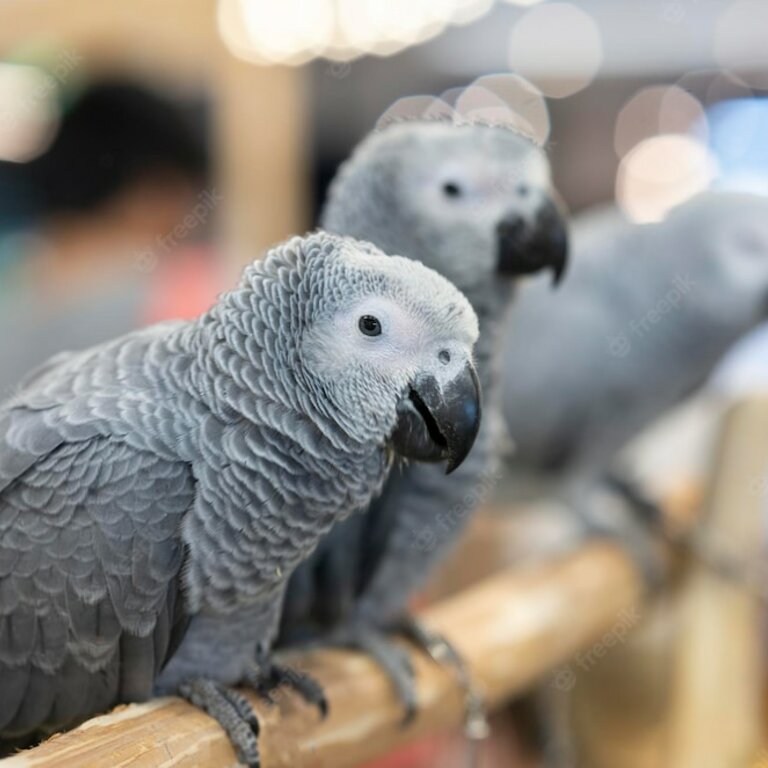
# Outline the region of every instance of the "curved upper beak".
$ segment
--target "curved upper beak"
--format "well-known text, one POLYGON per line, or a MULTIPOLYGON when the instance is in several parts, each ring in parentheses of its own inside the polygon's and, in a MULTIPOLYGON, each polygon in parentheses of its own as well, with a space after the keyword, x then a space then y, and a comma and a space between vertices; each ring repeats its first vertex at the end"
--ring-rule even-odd
POLYGON ((544 269, 551 269, 553 273, 553 284, 557 285, 562 278, 567 267, 568 251, 568 236, 566 218, 558 203, 553 198, 547 197, 537 212, 533 222, 527 222, 517 213, 505 217, 497 226, 498 260, 498 269, 502 274, 515 275, 531 274, 544 269))
POLYGON ((418 375, 398 407, 399 419, 392 438, 395 449, 402 456, 421 461, 438 461, 447 460, 447 475, 455 470, 464 460, 474 444, 481 422, 481 389, 475 369, 471 363, 467 363, 455 378, 441 386, 433 375, 418 375))

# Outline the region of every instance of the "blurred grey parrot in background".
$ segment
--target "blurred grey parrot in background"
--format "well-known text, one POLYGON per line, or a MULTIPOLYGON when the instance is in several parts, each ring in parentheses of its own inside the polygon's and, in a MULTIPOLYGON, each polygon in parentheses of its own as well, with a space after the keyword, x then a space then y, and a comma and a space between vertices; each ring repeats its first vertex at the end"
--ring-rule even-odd
POLYGON ((459 466, 473 444, 480 421, 479 385, 471 359, 478 323, 469 302, 444 278, 412 260, 386 256, 372 246, 321 232, 284 243, 247 268, 240 284, 197 321, 157 325, 84 352, 60 355, 32 374, 0 409, 0 739, 6 745, 34 733, 49 733, 122 702, 146 699, 153 691, 179 693, 219 721, 245 764, 258 765, 257 722, 246 699, 229 686, 243 681, 263 693, 285 681, 323 708, 324 700, 315 682, 271 663, 270 654, 286 579, 336 520, 368 504, 387 476, 394 450, 405 456, 447 460, 450 469, 459 466))
MULTIPOLYGON (((556 546, 570 547, 587 536, 607 536, 624 546, 640 568, 649 587, 663 584, 663 564, 656 543, 660 534, 668 539, 659 505, 619 462, 619 453, 645 429, 702 386, 731 346, 768 316, 768 198, 725 192, 706 192, 675 208, 660 223, 638 224, 630 222, 615 208, 601 208, 581 214, 571 221, 572 256, 568 280, 553 298, 543 281, 532 281, 523 286, 508 319, 504 336, 503 409, 514 450, 507 464, 498 499, 505 503, 556 498, 572 528, 556 546)), ((574 758, 562 717, 554 713, 562 704, 556 687, 542 685, 528 705, 539 711, 535 741, 546 750, 547 766, 573 766, 574 758)), ((733 578, 741 570, 701 549, 697 542, 672 539, 710 567, 733 578)))
POLYGON ((354 515, 334 529, 288 583, 280 643, 296 644, 319 635, 329 642, 366 651, 387 671, 406 709, 406 721, 415 714, 417 702, 409 655, 385 637, 387 630, 404 631, 436 656, 445 656, 450 646, 406 618, 408 602, 457 541, 474 511, 491 491, 496 480, 502 421, 498 398, 497 353, 503 317, 511 301, 514 277, 551 268, 557 283, 566 267, 567 237, 564 221, 554 200, 547 155, 528 138, 504 125, 415 120, 390 124, 366 137, 334 179, 321 221, 328 230, 369 240, 386 251, 401 253, 439 271, 464 292, 478 315, 481 335, 474 354, 484 394, 484 422, 472 452, 459 470, 446 477, 438 466, 412 462, 394 469, 380 495, 363 515, 354 515))
POLYGON ((616 469, 617 454, 640 432, 702 386, 730 346, 768 316, 768 198, 743 194, 708 191, 673 209, 663 222, 648 224, 631 224, 617 212, 587 213, 572 221, 573 255, 570 277, 554 298, 542 281, 533 281, 522 288, 509 318, 504 340, 503 411, 514 448, 510 463, 509 492, 536 498, 559 488, 561 499, 595 532, 614 533, 628 545, 648 576, 654 567, 645 525, 634 529, 637 519, 616 517, 619 507, 597 503, 606 491, 645 506, 642 491, 616 469))

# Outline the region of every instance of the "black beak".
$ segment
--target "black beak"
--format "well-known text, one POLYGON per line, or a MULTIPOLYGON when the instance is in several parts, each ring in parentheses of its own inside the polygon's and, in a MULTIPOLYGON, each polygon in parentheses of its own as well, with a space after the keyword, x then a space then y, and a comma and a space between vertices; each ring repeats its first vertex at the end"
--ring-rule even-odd
POLYGON ((516 276, 534 273, 546 268, 553 269, 553 285, 558 285, 567 267, 568 247, 568 236, 565 216, 556 202, 548 197, 544 204, 540 207, 532 224, 527 222, 518 214, 507 216, 498 224, 497 231, 498 253, 498 269, 501 274, 516 276))
POLYGON ((473 445, 479 429, 481 416, 481 398, 480 385, 474 367, 468 363, 456 377, 441 389, 434 377, 430 375, 418 376, 405 395, 399 406, 399 419, 392 438, 395 450, 402 456, 416 460, 433 462, 447 460, 447 474, 451 473, 463 462, 473 445))

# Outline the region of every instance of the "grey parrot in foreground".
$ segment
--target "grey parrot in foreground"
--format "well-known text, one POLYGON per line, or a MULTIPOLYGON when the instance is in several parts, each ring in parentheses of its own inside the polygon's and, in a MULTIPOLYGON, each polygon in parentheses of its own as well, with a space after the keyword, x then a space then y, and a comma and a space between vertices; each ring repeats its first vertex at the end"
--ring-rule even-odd
MULTIPOLYGON (((566 267, 567 237, 564 223, 554 199, 546 154, 524 136, 505 126, 435 121, 396 122, 368 135, 341 169, 331 188, 321 221, 328 230, 370 240, 383 249, 405 254, 441 272, 466 294, 480 319, 480 337, 475 353, 484 395, 484 420, 475 447, 461 468, 447 478, 436 466, 413 462, 394 469, 380 495, 365 512, 337 525, 290 581, 283 615, 281 643, 294 644, 319 636, 327 641, 364 650, 373 656, 390 676, 406 709, 406 720, 416 713, 415 687, 409 657, 383 633, 400 629, 412 635, 417 625, 403 620, 410 599, 459 538, 469 518, 494 486, 502 417, 497 394, 497 352, 503 317, 512 298, 513 277, 551 268, 557 282, 566 267)), ((414 638, 428 647, 447 649, 442 639, 419 632, 414 638)))
POLYGON ((63 728, 119 702, 144 700, 154 691, 179 693, 220 721, 244 763, 258 765, 257 722, 245 697, 229 687, 242 681, 264 692, 285 681, 322 706, 316 683, 271 663, 270 653, 286 579, 336 520, 364 506, 382 486, 395 451, 404 456, 447 459, 449 470, 462 464, 479 428, 479 390, 471 353, 479 328, 470 304, 447 280, 420 264, 381 253, 371 245, 323 233, 287 241, 247 268, 240 284, 198 321, 162 324, 86 351, 59 356, 31 375, 0 411, 0 742, 63 728))

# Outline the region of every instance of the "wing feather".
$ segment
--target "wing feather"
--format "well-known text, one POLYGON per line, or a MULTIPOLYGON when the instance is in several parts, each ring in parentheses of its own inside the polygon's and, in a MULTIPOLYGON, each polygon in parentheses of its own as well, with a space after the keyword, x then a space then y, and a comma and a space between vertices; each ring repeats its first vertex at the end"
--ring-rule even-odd
POLYGON ((150 696, 153 680, 185 627, 178 581, 184 552, 179 537, 180 520, 193 503, 195 485, 190 466, 129 446, 119 438, 101 433, 72 405, 65 424, 44 395, 44 381, 35 380, 43 389, 35 395, 36 409, 17 404, 0 412, 0 689, 0 740, 70 725, 117 702, 138 700, 150 696))

